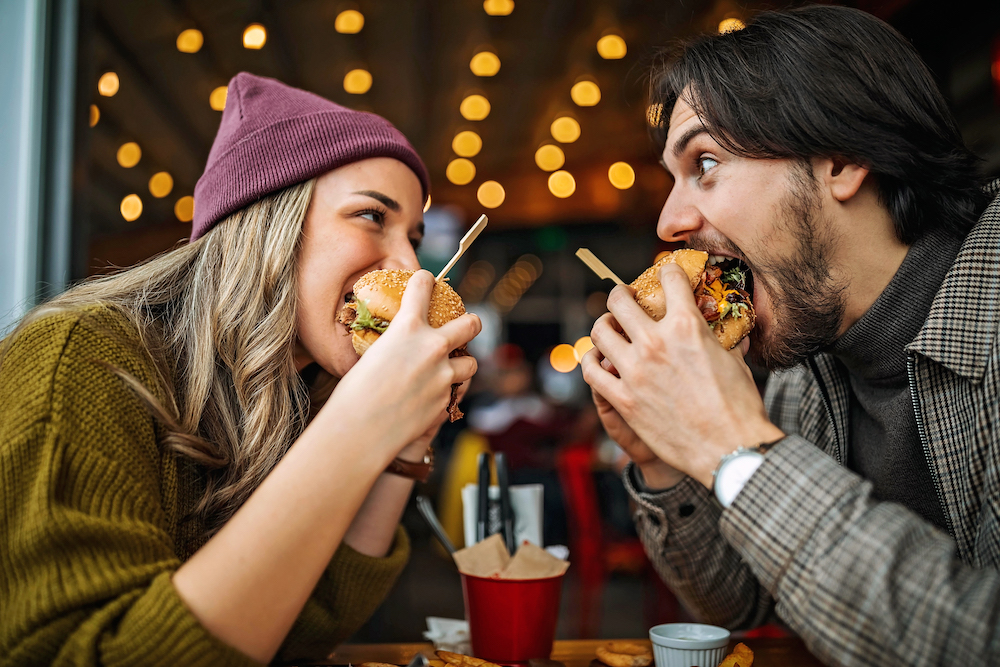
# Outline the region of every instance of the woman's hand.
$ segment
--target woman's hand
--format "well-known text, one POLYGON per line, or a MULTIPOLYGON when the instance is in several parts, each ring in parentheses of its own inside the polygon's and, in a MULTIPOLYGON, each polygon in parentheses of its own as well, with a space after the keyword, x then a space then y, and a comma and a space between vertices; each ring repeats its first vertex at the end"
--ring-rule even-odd
POLYGON ((412 276, 402 297, 400 309, 387 330, 343 378, 317 419, 334 414, 338 424, 352 423, 354 433, 364 434, 365 443, 378 452, 386 465, 406 447, 407 453, 421 445, 420 457, 446 416, 452 384, 468 382, 478 367, 472 356, 449 358, 450 352, 467 344, 481 329, 480 319, 472 314, 466 314, 438 328, 432 328, 426 319, 434 281, 432 274, 422 270, 412 276))

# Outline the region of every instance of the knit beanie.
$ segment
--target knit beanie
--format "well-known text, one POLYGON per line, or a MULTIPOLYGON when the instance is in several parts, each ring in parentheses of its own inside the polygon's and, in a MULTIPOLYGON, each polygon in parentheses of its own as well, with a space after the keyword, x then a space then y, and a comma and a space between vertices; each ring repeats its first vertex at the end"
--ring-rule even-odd
POLYGON ((407 139, 388 121, 374 114, 348 109, 309 92, 294 88, 273 79, 241 72, 230 81, 220 126, 212 146, 204 172, 194 188, 195 204, 191 242, 205 234, 219 221, 260 198, 352 162, 375 157, 395 158, 410 167, 419 179, 426 199, 430 184, 426 167, 407 139))

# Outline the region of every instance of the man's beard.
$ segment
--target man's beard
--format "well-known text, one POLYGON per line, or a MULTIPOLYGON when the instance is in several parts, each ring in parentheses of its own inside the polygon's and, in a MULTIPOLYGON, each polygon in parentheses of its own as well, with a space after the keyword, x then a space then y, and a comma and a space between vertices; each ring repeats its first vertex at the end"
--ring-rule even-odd
POLYGON ((750 356, 752 361, 770 370, 789 368, 803 362, 810 356, 832 344, 839 335, 845 309, 845 286, 837 283, 830 271, 830 259, 835 241, 822 215, 820 197, 809 162, 794 165, 790 176, 790 188, 780 203, 781 216, 776 230, 777 234, 787 234, 798 240, 798 248, 791 258, 761 258, 752 264, 754 285, 765 287, 771 302, 772 315, 767 335, 752 334, 750 356))

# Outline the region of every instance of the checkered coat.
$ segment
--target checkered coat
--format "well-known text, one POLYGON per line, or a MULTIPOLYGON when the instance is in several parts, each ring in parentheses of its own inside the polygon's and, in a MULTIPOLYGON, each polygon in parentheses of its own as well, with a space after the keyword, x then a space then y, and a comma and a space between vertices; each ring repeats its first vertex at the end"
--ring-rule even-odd
POLYGON ((748 628, 767 621, 773 612, 800 635, 814 654, 831 665, 1000 665, 1000 325, 1000 180, 988 186, 995 198, 968 237, 934 300, 923 329, 907 347, 909 381, 920 438, 948 525, 946 534, 901 505, 873 500, 871 484, 846 468, 850 386, 830 355, 818 354, 805 365, 771 377, 765 399, 772 420, 790 436, 770 451, 730 508, 723 511, 704 487, 689 478, 666 492, 645 492, 630 465, 625 474, 626 486, 638 505, 637 524, 648 553, 661 576, 688 607, 706 622, 734 628, 748 628))

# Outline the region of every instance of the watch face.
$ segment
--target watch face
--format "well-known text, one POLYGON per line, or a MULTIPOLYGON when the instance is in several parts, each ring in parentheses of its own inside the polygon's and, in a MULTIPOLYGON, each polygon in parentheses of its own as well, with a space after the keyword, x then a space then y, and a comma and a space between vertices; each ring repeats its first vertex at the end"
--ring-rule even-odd
POLYGON ((730 455, 721 463, 715 479, 715 493, 722 507, 729 507, 738 495, 755 471, 760 467, 764 459, 763 455, 757 452, 744 451, 730 455))

